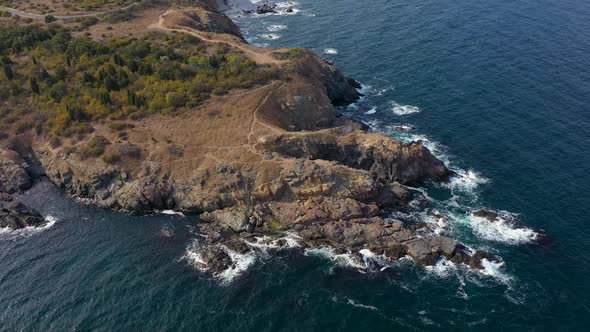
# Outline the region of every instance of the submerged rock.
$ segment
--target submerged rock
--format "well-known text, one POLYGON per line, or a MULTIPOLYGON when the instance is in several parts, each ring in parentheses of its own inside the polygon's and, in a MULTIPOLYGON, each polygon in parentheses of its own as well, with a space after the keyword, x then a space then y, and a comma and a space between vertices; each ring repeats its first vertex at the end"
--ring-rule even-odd
POLYGON ((265 4, 257 6, 256 11, 257 14, 274 13, 276 13, 276 4, 265 4))
POLYGON ((480 209, 473 212, 472 213, 473 216, 486 219, 490 221, 494 221, 498 219, 499 218, 499 214, 493 211, 488 210, 484 209, 480 209))

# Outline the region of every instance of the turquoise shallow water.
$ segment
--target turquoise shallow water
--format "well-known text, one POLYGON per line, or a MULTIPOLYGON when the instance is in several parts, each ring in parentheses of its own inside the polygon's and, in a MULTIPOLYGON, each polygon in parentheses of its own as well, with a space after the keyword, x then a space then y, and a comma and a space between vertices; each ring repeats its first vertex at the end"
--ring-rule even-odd
MULTIPOLYGON (((486 248, 502 257, 504 264, 478 273, 443 264, 428 270, 405 261, 379 273, 361 273, 319 253, 303 255, 286 251, 268 257, 259 252, 245 271, 227 284, 201 273, 185 258, 199 237, 194 231, 194 216, 128 216, 80 206, 48 187, 39 187, 25 199, 58 220, 51 228, 36 232, 0 234, 0 330, 347 330, 556 330, 583 331, 590 325, 590 259, 586 253, 590 245, 589 211, 590 119, 590 3, 572 0, 426 1, 377 0, 364 2, 348 0, 298 0, 295 14, 236 18, 250 42, 275 46, 303 46, 313 48, 363 84, 366 98, 344 111, 391 135, 405 139, 421 139, 463 176, 450 185, 426 188, 435 209, 452 217, 440 223, 441 231, 455 236, 474 248, 486 248), (492 228, 469 217, 470 210, 482 207, 505 212, 505 227, 492 228), (547 235, 540 245, 529 237, 542 228, 547 235), (163 231, 175 233, 173 238, 165 237, 163 231)), ((418 209, 400 217, 437 222, 418 209)))

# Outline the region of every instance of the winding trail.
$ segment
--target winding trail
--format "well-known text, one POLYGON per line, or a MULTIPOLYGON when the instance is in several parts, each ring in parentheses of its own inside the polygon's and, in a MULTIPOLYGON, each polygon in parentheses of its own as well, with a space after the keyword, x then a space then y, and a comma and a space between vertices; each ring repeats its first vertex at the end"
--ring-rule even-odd
POLYGON ((177 11, 173 10, 168 10, 160 15, 157 23, 152 24, 147 27, 150 29, 155 29, 167 31, 185 33, 199 38, 202 40, 212 43, 220 43, 229 45, 240 50, 260 64, 264 64, 279 65, 286 62, 285 60, 280 60, 274 57, 271 53, 275 52, 275 49, 271 49, 267 51, 263 51, 259 48, 250 45, 240 41, 237 41, 225 38, 214 38, 210 35, 216 33, 207 33, 192 29, 174 28, 165 27, 165 17, 177 11))

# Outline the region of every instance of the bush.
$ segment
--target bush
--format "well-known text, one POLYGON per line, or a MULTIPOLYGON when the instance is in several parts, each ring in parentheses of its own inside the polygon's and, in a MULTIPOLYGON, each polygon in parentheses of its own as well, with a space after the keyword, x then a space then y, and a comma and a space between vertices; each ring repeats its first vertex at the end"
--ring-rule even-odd
POLYGON ((56 18, 54 16, 50 15, 46 15, 44 18, 45 23, 47 23, 48 24, 56 21, 56 18))
POLYGON ((115 151, 110 150, 105 152, 102 158, 105 163, 110 164, 114 164, 120 161, 120 156, 115 153, 115 151))
POLYGON ((107 139, 101 136, 96 136, 89 140, 80 152, 80 154, 83 159, 100 157, 104 153, 106 148, 110 143, 107 139))

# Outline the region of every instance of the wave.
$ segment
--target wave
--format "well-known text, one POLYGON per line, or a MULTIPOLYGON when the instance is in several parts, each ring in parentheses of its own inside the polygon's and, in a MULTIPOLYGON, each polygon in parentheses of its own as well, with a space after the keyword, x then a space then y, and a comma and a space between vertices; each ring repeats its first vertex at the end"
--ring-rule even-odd
POLYGON ((181 260, 185 260, 188 264, 199 270, 203 272, 208 271, 208 266, 202 256, 201 252, 201 248, 198 240, 194 239, 185 250, 185 254, 181 258, 181 260))
POLYGON ((393 102, 392 105, 392 112, 397 115, 402 116, 421 112, 421 109, 415 106, 409 105, 404 105, 393 102))
POLYGON ((490 220, 486 218, 480 217, 470 214, 468 218, 469 225, 477 236, 485 240, 507 243, 507 244, 516 245, 528 243, 538 240, 539 234, 533 230, 525 227, 521 228, 517 227, 516 222, 516 215, 506 211, 495 211, 499 216, 494 220, 490 220))
POLYGON ((284 237, 276 238, 272 238, 268 236, 254 237, 255 241, 249 241, 243 240, 247 245, 260 251, 264 256, 268 256, 270 250, 275 250, 279 251, 282 250, 293 249, 302 247, 302 244, 300 243, 301 237, 294 233, 288 232, 284 237))
POLYGON ((334 55, 338 54, 338 50, 334 48, 325 48, 323 51, 324 54, 334 55))
MULTIPOLYGON (((249 269, 249 267, 254 264, 257 258, 256 254, 252 251, 242 254, 234 251, 224 245, 220 245, 219 248, 226 252, 232 262, 232 264, 226 269, 220 272, 213 274, 213 277, 219 280, 222 285, 228 285, 237 277, 249 269)), ((209 267, 202 253, 203 247, 198 240, 194 239, 185 250, 185 254, 180 258, 186 262, 191 266, 202 272, 206 272, 209 271, 209 267)))
POLYGON ((489 179, 488 179, 483 176, 478 172, 472 169, 466 170, 456 168, 452 170, 457 174, 451 178, 449 182, 442 185, 448 188, 454 190, 458 190, 467 193, 473 194, 474 190, 481 186, 481 185, 489 183, 489 179))
POLYGON ((4 228, 0 228, 0 235, 6 236, 11 239, 30 236, 44 231, 49 229, 53 227, 59 220, 51 215, 45 217, 46 223, 40 226, 29 226, 19 229, 4 228))
POLYGON ((173 210, 161 210, 163 211, 158 211, 158 213, 166 215, 176 215, 181 217, 185 217, 185 216, 182 212, 178 212, 173 210))
POLYGON ((237 277, 249 269, 249 267, 255 263, 257 257, 255 253, 251 251, 243 254, 234 251, 225 246, 221 246, 226 252, 232 261, 232 265, 228 268, 220 273, 214 274, 215 277, 220 279, 222 283, 226 285, 230 283, 237 277))
MULTIPOLYGON (((228 268, 220 272, 213 274, 213 277, 219 280, 221 284, 226 285, 230 283, 250 268, 255 263, 258 258, 268 258, 270 250, 284 250, 302 247, 299 236, 293 233, 287 232, 284 237, 277 238, 273 238, 266 236, 258 237, 254 237, 254 241, 241 240, 252 249, 245 253, 239 253, 231 249, 224 245, 219 245, 219 248, 226 252, 230 258, 232 263, 228 268)), ((185 261, 191 266, 202 272, 209 272, 209 267, 203 255, 204 246, 196 238, 186 247, 184 255, 180 259, 185 261)))
POLYGON ((368 115, 375 114, 377 111, 377 107, 372 107, 372 108, 364 113, 364 114, 368 115))
POLYGON ((304 255, 309 256, 314 256, 328 259, 336 265, 343 267, 349 267, 359 269, 363 269, 366 267, 361 264, 353 257, 351 252, 349 250, 347 253, 337 254, 334 248, 326 246, 322 246, 324 247, 309 248, 304 251, 304 255))

